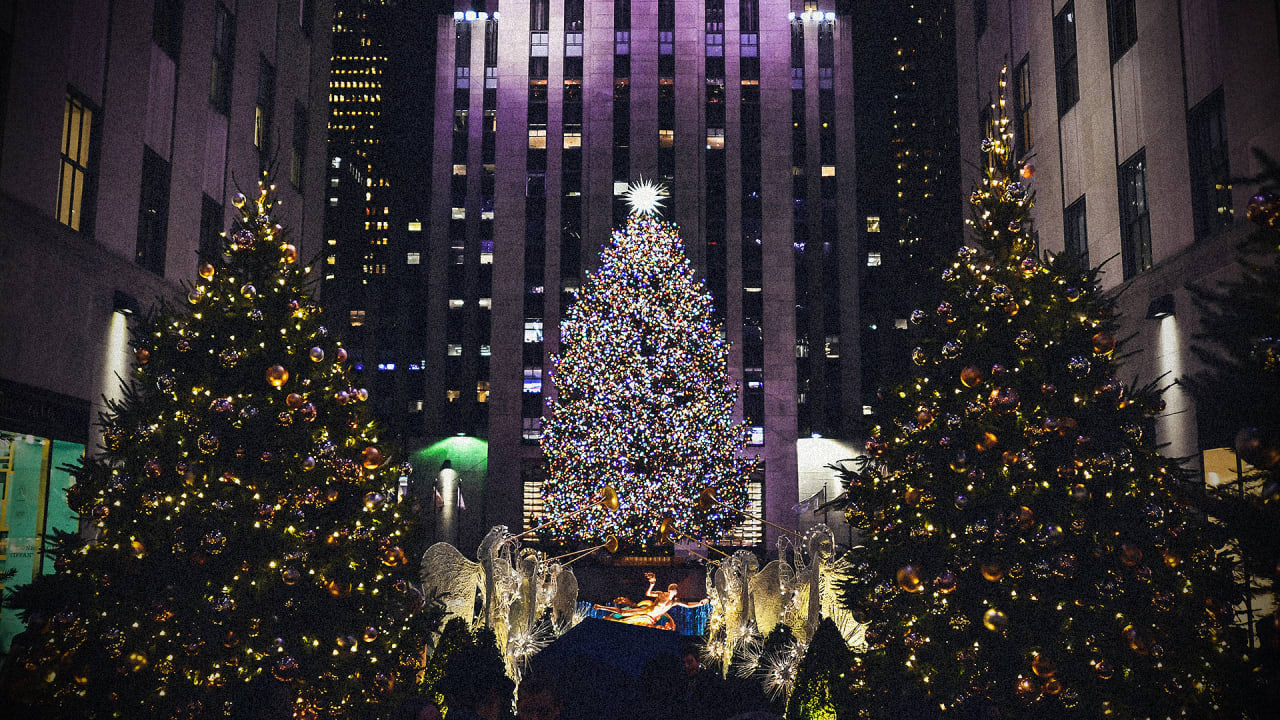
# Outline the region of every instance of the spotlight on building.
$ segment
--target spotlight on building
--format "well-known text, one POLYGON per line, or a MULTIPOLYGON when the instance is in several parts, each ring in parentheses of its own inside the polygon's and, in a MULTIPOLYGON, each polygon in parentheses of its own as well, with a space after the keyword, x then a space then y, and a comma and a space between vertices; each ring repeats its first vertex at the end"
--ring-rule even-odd
POLYGON ((126 315, 140 314, 141 310, 138 300, 131 295, 120 290, 115 290, 113 297, 113 312, 119 313, 126 315))
POLYGON ((1175 299, 1172 293, 1167 293, 1151 300, 1148 306, 1146 317, 1148 319, 1159 319, 1171 316, 1175 314, 1175 299))

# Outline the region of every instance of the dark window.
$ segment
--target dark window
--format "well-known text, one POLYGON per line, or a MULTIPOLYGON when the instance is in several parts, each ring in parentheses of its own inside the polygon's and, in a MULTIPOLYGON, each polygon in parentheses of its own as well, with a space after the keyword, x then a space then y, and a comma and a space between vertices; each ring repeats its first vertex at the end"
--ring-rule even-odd
POLYGON ((565 30, 581 32, 583 28, 583 0, 565 0, 564 7, 564 16, 565 30))
POLYGON ((1034 138, 1032 124, 1032 106, 1031 85, 1029 71, 1029 57, 1025 57, 1015 69, 1014 78, 1015 124, 1015 157, 1022 158, 1034 146, 1034 138))
POLYGON ((9 79, 12 66, 12 36, 0 28, 0 153, 3 149, 4 123, 7 112, 7 103, 9 87, 9 79))
POLYGON ((1054 46, 1058 108, 1060 116, 1065 114, 1079 99, 1076 33, 1073 2, 1068 2, 1054 19, 1054 46))
POLYGON ((1064 210, 1064 250, 1066 254, 1077 257, 1082 267, 1089 267, 1089 253, 1087 237, 1086 201, 1083 195, 1064 210))
POLYGON ((275 100, 275 84, 276 76, 274 68, 267 60, 265 56, 261 56, 255 112, 254 143, 259 150, 264 167, 271 152, 271 140, 270 136, 275 100))
POLYGON ((1116 62, 1129 49, 1137 42, 1136 0, 1107 0, 1109 41, 1111 62, 1116 62))
POLYGON ((135 259, 138 264, 150 271, 160 275, 164 274, 167 237, 167 228, 170 182, 170 164, 149 148, 144 147, 136 253, 135 259))
POLYGON ((614 0, 614 22, 615 30, 622 29, 630 29, 631 23, 631 0, 614 0))
POLYGON ((530 31, 535 32, 546 32, 549 28, 549 0, 533 0, 530 4, 530 31))
POLYGON ((199 257, 204 260, 209 260, 216 257, 222 253, 223 213, 223 206, 213 199, 206 195, 202 195, 199 257))
POLYGON ((93 213, 96 198, 97 162, 97 141, 101 125, 100 115, 77 93, 68 89, 62 126, 61 158, 56 216, 59 222, 87 235, 92 235, 93 213))
POLYGON ((1188 124, 1192 195, 1196 237, 1203 238, 1231 225, 1233 219, 1228 151, 1224 113, 1223 91, 1220 87, 1188 112, 1188 124))
POLYGON ((1140 150, 1118 168, 1118 175, 1123 267, 1124 279, 1128 279, 1150 268, 1152 263, 1149 210, 1147 204, 1145 150, 1140 150))
POLYGON ((758 4, 757 0, 740 0, 739 13, 740 32, 745 33, 757 33, 759 30, 759 19, 758 4))
POLYGON ((984 34, 988 24, 988 4, 987 0, 974 0, 973 7, 973 11, 975 38, 980 39, 984 34))
POLYGON ((309 38, 312 34, 314 19, 315 0, 298 0, 298 16, 299 26, 305 36, 309 38))
POLYGON ((176 61, 179 55, 181 43, 183 7, 183 0, 155 0, 153 8, 153 28, 152 37, 156 45, 172 59, 176 61))
POLYGON ((305 159, 308 143, 308 120, 306 107, 300 104, 294 104, 293 140, 290 169, 290 180, 295 187, 301 189, 303 181, 305 159))
POLYGON ((675 0, 658 0, 658 27, 662 30, 674 30, 675 26, 675 0))
POLYGON ((229 112, 233 69, 235 40, 235 18, 224 5, 218 4, 215 9, 213 54, 210 90, 210 101, 214 108, 225 115, 229 112))

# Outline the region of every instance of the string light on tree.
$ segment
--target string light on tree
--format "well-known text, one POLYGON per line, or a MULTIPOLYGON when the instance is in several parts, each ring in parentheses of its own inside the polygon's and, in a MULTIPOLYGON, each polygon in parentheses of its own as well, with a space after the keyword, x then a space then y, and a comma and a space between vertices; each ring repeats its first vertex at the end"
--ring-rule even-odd
POLYGON ((552 359, 556 395, 545 416, 542 446, 549 467, 543 494, 552 537, 600 543, 611 534, 630 547, 657 545, 656 533, 665 520, 693 538, 714 539, 740 522, 747 502, 746 483, 755 461, 740 457, 747 437, 745 427, 732 419, 737 390, 727 371, 728 346, 713 319, 711 298, 690 267, 675 227, 655 217, 667 190, 660 185, 643 180, 631 186, 626 194, 632 210, 623 229, 615 231, 598 270, 589 273, 582 292, 563 320, 561 353, 552 359), (615 489, 618 500, 616 511, 596 501, 607 485, 615 489), (701 508, 695 500, 705 488, 714 488, 719 505, 701 508))

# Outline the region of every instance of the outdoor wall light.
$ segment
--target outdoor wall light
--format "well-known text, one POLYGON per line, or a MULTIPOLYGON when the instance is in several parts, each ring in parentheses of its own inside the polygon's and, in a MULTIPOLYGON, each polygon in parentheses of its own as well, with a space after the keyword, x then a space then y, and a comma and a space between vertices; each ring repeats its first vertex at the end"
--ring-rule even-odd
POLYGON ((125 315, 139 314, 141 310, 138 300, 132 296, 120 290, 115 290, 113 296, 113 311, 125 315))
POLYGON ((1172 293, 1167 293, 1151 300, 1148 306, 1146 317, 1148 319, 1159 319, 1171 316, 1175 314, 1175 299, 1172 293))

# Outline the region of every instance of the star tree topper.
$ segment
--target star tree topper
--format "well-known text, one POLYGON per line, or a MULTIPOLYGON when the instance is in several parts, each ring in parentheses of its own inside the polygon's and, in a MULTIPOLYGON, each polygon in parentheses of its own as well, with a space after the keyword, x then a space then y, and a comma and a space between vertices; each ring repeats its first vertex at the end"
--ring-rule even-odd
POLYGON ((631 215, 657 217, 665 198, 669 197, 669 192, 663 184, 642 178, 631 184, 623 194, 629 205, 631 215))

